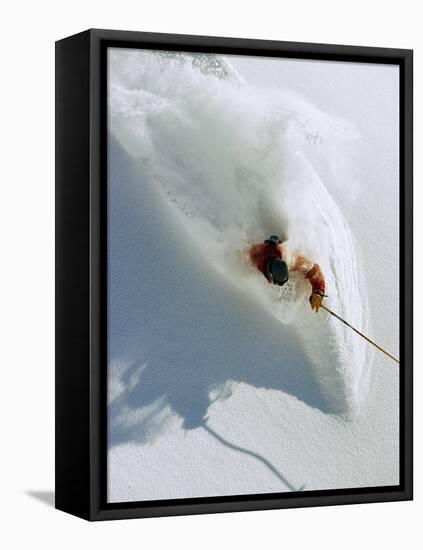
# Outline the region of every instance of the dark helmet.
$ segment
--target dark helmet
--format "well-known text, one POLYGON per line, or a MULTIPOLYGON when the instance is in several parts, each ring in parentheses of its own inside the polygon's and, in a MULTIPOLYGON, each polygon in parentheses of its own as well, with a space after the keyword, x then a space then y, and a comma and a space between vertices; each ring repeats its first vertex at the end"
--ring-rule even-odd
POLYGON ((277 235, 273 235, 268 239, 263 242, 271 245, 274 246, 276 246, 282 242, 277 235))
POLYGON ((273 257, 268 260, 266 267, 266 272, 268 280, 275 285, 282 286, 288 281, 289 277, 289 272, 287 263, 283 260, 277 257, 273 257))
MULTIPOLYGON (((276 256, 271 256, 267 262, 266 267, 266 271, 267 279, 272 283, 279 286, 283 286, 288 280, 289 276, 289 272, 287 263, 282 259, 276 256)), ((282 242, 277 235, 273 235, 268 239, 263 242, 275 247, 282 242)))

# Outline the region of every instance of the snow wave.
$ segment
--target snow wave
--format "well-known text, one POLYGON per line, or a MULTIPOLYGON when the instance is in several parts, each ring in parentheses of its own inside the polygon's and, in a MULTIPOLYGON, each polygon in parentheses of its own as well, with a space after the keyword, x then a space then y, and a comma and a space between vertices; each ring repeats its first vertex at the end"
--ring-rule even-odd
POLYGON ((368 324, 367 293, 357 247, 346 220, 325 185, 324 174, 318 175, 311 162, 318 148, 323 156, 341 154, 341 146, 358 138, 356 130, 344 121, 331 118, 300 97, 288 92, 257 89, 247 84, 223 56, 109 49, 109 128, 127 152, 139 160, 140 173, 149 177, 180 222, 182 232, 186 232, 215 269, 234 284, 238 285, 282 323, 290 323, 296 328, 313 365, 313 371, 325 397, 335 411, 350 416, 356 414, 366 393, 371 360, 366 344, 350 330, 324 312, 312 313, 307 301, 309 289, 303 279, 292 276, 288 285, 281 290, 270 287, 245 259, 249 245, 262 240, 272 233, 283 236, 290 250, 297 250, 321 265, 327 282, 327 305, 358 328, 366 332, 368 324))

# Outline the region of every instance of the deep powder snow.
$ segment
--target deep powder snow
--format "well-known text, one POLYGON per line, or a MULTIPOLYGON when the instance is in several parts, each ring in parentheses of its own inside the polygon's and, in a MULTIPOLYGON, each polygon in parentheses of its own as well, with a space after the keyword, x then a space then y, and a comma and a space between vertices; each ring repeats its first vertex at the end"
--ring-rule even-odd
POLYGON ((371 69, 379 73, 374 96, 368 86, 375 76, 354 64, 338 64, 226 57, 112 49, 109 53, 108 290, 108 399, 108 497, 110 501, 142 500, 396 484, 398 477, 398 371, 373 351, 360 338, 321 310, 317 316, 308 305, 309 283, 293 275, 282 291, 270 286, 244 258, 249 245, 275 233, 286 239, 289 250, 297 250, 321 266, 327 282, 327 305, 395 352, 395 273, 380 270, 396 257, 396 228, 388 212, 395 212, 395 135, 380 131, 396 118, 389 100, 379 101, 380 89, 394 102, 395 74, 385 67, 371 69), (325 113, 301 97, 317 98, 325 113))

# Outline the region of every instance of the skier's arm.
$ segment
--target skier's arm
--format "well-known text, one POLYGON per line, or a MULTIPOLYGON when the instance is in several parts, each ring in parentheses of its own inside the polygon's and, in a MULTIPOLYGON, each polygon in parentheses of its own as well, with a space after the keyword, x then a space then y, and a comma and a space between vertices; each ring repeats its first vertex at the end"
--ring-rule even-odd
POLYGON ((291 269, 298 272, 302 273, 306 279, 308 279, 311 285, 312 290, 310 298, 310 302, 312 309, 319 310, 325 293, 325 281, 324 276, 319 265, 311 262, 302 256, 299 255, 294 257, 294 260, 291 269))

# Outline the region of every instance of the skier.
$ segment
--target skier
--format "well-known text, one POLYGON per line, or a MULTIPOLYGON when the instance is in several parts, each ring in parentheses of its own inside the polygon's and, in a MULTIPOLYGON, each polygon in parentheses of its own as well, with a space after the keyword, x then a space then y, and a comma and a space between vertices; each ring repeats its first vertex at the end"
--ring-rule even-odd
POLYGON ((281 286, 287 282, 289 275, 289 271, 295 271, 303 274, 306 279, 308 279, 311 285, 311 294, 309 299, 312 309, 318 312, 325 295, 325 280, 322 272, 318 264, 311 262, 299 254, 292 254, 289 260, 289 267, 286 260, 288 255, 281 241, 276 235, 273 235, 262 243, 251 245, 249 252, 249 256, 251 261, 265 277, 269 283, 281 286))

